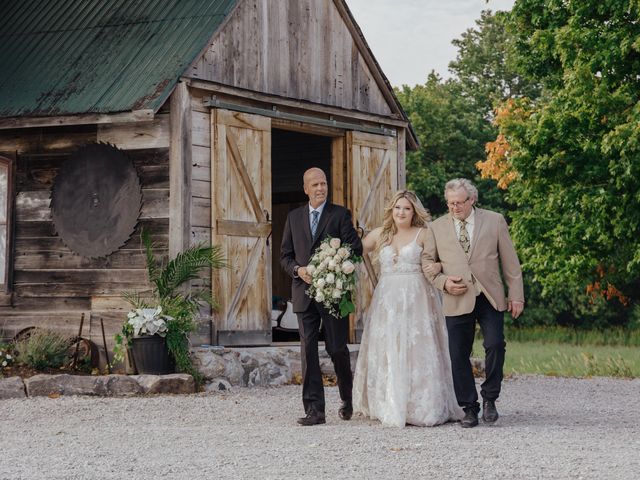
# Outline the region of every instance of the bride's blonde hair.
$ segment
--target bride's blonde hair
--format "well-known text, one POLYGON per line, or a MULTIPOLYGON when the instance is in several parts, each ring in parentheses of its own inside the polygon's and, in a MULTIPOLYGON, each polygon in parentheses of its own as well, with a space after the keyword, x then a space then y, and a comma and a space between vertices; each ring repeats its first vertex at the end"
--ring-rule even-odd
POLYGON ((431 219, 429 212, 423 207, 420 201, 414 192, 407 190, 401 190, 396 193, 385 207, 383 217, 382 231, 381 232, 373 254, 373 260, 377 262, 380 252, 385 246, 390 245, 393 237, 397 232, 397 228, 393 219, 393 210, 399 199, 404 198, 409 201, 413 209, 413 215, 411 225, 417 227, 425 227, 431 219))

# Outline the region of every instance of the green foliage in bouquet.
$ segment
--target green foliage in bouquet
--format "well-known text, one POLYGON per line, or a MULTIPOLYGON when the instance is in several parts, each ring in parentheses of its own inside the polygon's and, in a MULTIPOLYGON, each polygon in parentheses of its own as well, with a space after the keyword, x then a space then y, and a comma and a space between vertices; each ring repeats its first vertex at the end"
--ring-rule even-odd
POLYGON ((363 259, 354 254, 350 244, 342 244, 340 239, 327 237, 321 243, 311 258, 307 267, 307 271, 312 277, 312 282, 306 292, 313 299, 324 306, 330 313, 338 318, 344 317, 355 311, 355 306, 352 300, 352 293, 355 288, 356 278, 356 264, 363 259))

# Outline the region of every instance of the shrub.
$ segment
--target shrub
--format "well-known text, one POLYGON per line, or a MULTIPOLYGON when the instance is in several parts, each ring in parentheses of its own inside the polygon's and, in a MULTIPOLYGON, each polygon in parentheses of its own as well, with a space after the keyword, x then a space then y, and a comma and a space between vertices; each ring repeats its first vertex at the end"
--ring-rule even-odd
POLYGON ((57 368, 62 367, 67 359, 67 354, 70 343, 69 339, 56 332, 42 329, 36 329, 29 337, 18 342, 16 346, 17 357, 17 361, 38 370, 42 370, 48 368, 57 368))
POLYGON ((8 344, 0 343, 0 376, 2 376, 1 372, 3 368, 11 366, 15 359, 15 355, 13 351, 13 346, 8 344))

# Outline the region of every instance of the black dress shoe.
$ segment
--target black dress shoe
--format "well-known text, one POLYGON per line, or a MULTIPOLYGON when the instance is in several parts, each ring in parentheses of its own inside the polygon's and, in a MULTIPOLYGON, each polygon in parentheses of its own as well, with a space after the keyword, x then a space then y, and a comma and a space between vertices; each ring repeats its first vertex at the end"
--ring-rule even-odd
POLYGON ((344 420, 349 420, 352 418, 353 412, 353 406, 351 401, 344 401, 339 409, 338 414, 339 412, 339 417, 344 420))
POLYGON ((478 417, 476 412, 472 409, 466 409, 465 411, 465 415, 461 422, 462 429, 463 428, 472 428, 477 426, 478 424, 478 417))
POLYGON ((325 424, 326 422, 325 415, 317 412, 314 410, 309 410, 305 417, 302 417, 297 420, 297 423, 303 426, 309 426, 321 424, 325 424))
POLYGON ((483 421, 488 423, 492 423, 496 422, 499 417, 495 404, 495 401, 491 400, 483 400, 483 411, 482 415, 483 421))

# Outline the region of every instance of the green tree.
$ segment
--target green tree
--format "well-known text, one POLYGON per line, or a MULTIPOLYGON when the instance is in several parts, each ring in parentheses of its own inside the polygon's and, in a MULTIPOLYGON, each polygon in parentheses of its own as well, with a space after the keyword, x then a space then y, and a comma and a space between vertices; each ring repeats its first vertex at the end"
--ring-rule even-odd
POLYGON ((541 288, 542 296, 552 301, 566 323, 594 326, 629 323, 630 313, 640 297, 640 127, 640 3, 636 0, 516 0, 508 24, 513 43, 513 62, 524 77, 544 87, 539 99, 523 99, 516 104, 520 114, 504 117, 499 128, 510 145, 509 162, 517 174, 509 189, 509 197, 517 207, 513 214, 512 231, 527 269, 541 288))
POLYGON ((459 81, 462 94, 471 99, 476 107, 488 118, 492 118, 494 109, 508 98, 535 98, 539 96, 540 84, 519 74, 512 62, 509 52, 512 48, 513 40, 507 28, 509 13, 502 11, 493 13, 489 10, 481 11, 481 17, 476 22, 476 28, 467 29, 459 39, 455 39, 452 43, 458 50, 457 58, 449 64, 449 68, 459 81))
POLYGON ((476 162, 484 159, 484 150, 486 142, 495 138, 496 130, 476 107, 474 101, 462 93, 459 82, 454 79, 445 81, 432 72, 424 85, 417 85, 412 88, 405 85, 401 90, 396 89, 396 93, 411 121, 420 142, 420 150, 407 154, 407 165, 408 187, 416 191, 427 207, 436 216, 446 211, 443 195, 444 184, 451 178, 464 177, 475 180, 479 187, 481 200, 486 205, 501 205, 501 194, 496 190, 494 180, 482 180, 475 166, 476 162))

